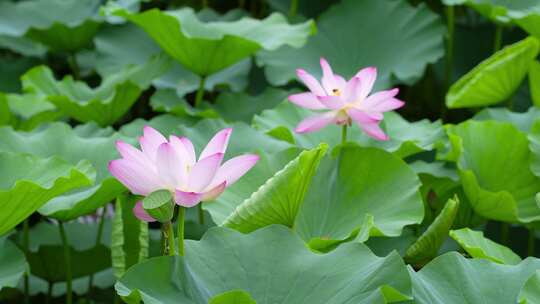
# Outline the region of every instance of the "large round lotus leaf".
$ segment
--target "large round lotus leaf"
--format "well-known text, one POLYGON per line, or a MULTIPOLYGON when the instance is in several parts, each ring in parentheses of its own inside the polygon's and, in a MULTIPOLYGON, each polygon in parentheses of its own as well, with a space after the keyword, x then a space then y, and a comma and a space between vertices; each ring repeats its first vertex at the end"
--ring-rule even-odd
POLYGON ((424 206, 419 192, 420 182, 417 176, 404 161, 389 153, 375 148, 363 148, 355 146, 344 146, 334 157, 328 156, 323 161, 306 196, 305 201, 296 218, 294 228, 297 232, 306 242, 317 243, 324 247, 324 241, 328 244, 354 237, 359 232, 374 236, 399 236, 406 225, 419 224, 422 220, 424 213, 424 206), (362 227, 368 231, 361 231, 362 227), (372 221, 369 225, 366 221, 372 221))
POLYGON ((531 156, 527 136, 510 123, 491 121, 469 121, 456 126, 448 126, 448 132, 453 149, 458 158, 457 163, 462 184, 465 192, 472 206, 477 213, 487 218, 511 222, 530 222, 540 219, 540 210, 534 199, 535 194, 540 192, 540 181, 531 171, 529 164, 531 156), (492 153, 486 151, 497 151, 492 153))
POLYGON ((481 303, 499 304, 516 303, 521 288, 530 276, 540 269, 540 259, 529 258, 517 265, 501 265, 482 259, 467 259, 458 253, 452 252, 438 257, 424 267, 418 272, 411 271, 411 278, 413 282, 413 294, 415 303, 422 304, 445 304, 449 303, 456 304, 481 303))
POLYGON ((162 49, 188 69, 201 76, 207 76, 217 72, 255 53, 261 48, 265 49, 274 50, 283 45, 298 47, 302 46, 313 29, 312 21, 290 26, 283 15, 275 13, 263 20, 258 20, 246 17, 236 21, 202 22, 190 8, 171 11, 162 11, 155 9, 136 14, 132 14, 122 9, 109 7, 110 13, 127 19, 144 29, 157 43, 162 49), (280 35, 274 35, 277 31, 280 35))
POLYGON ((451 230, 450 235, 472 258, 485 258, 497 263, 513 265, 521 263, 521 258, 510 249, 491 240, 485 237, 481 231, 475 231, 467 228, 456 230, 451 230))
POLYGON ((88 213, 109 202, 125 189, 121 184, 111 177, 106 168, 109 161, 118 157, 114 144, 119 136, 106 130, 101 130, 102 134, 82 134, 85 127, 74 129, 63 123, 55 123, 36 131, 28 132, 15 131, 11 128, 7 127, 0 128, 0 151, 9 151, 29 153, 42 157, 57 156, 73 164, 77 164, 82 160, 87 160, 93 165, 97 172, 95 184, 90 187, 80 188, 76 191, 72 191, 61 196, 55 195, 56 197, 40 209, 41 214, 63 220, 69 220, 88 213))
POLYGON ((26 1, 20 2, 4 1, 0 3, 0 34, 12 36, 21 36, 26 35, 33 40, 38 41, 48 46, 51 50, 58 51, 74 51, 87 46, 91 43, 91 40, 99 28, 101 20, 99 13, 101 1, 97 0, 38 0, 36 1, 26 1))
MULTIPOLYGON (((41 158, 27 154, 6 152, 0 152, 0 193, 0 234, 4 234, 13 228, 50 200, 72 190, 88 186, 93 183, 95 176, 95 171, 88 161, 81 161, 73 165, 57 157, 47 158, 41 158)), ((1 142, 5 142, 3 136, 1 142)))
POLYGON ((23 275, 27 272, 28 266, 24 254, 15 244, 5 237, 0 238, 0 290, 5 287, 15 288, 18 284, 23 275))
MULTIPOLYGON (((364 146, 372 146, 381 148, 391 152, 401 157, 405 157, 420 152, 434 149, 436 145, 445 135, 440 121, 432 122, 425 120, 410 123, 394 112, 387 112, 381 125, 391 139, 387 141, 378 141, 370 138, 354 125, 348 128, 348 141, 357 142, 364 146)), ((342 130, 340 126, 330 125, 316 132, 303 134, 298 134, 294 132, 295 127, 305 118, 317 114, 312 111, 301 108, 289 102, 284 102, 273 109, 267 110, 254 117, 254 126, 264 132, 278 139, 292 143, 304 148, 316 147, 321 142, 328 143, 331 147, 341 143, 341 134, 342 130)))
MULTIPOLYGON (((129 65, 141 65, 147 62, 152 57, 158 55, 161 51, 159 47, 142 29, 130 23, 121 26, 106 28, 99 32, 94 39, 94 43, 96 47, 96 59, 94 67, 99 74, 103 77, 113 74, 129 65), (128 48, 130 52, 124 52, 128 48)), ((177 94, 181 96, 197 90, 200 82, 200 77, 192 72, 183 67, 179 63, 174 62, 169 70, 162 76, 153 80, 153 84, 159 88, 168 88, 176 90, 177 94)), ((208 76, 205 82, 205 88, 210 91, 219 85, 225 85, 229 87, 234 91, 242 91, 247 85, 247 79, 251 64, 250 59, 245 59, 219 72, 208 76)))
POLYGON ((450 108, 461 108, 486 106, 496 104, 505 100, 511 96, 519 86, 527 74, 534 59, 538 54, 540 46, 539 42, 536 38, 530 37, 506 47, 482 62, 451 86, 446 96, 446 105, 450 108))
POLYGON ((122 117, 138 99, 142 91, 148 87, 153 79, 166 71, 172 62, 165 56, 159 56, 151 59, 143 65, 127 67, 103 80, 98 88, 90 88, 86 83, 74 80, 70 75, 60 81, 56 80, 51 69, 46 66, 40 66, 32 69, 22 76, 23 90, 37 95, 44 96, 64 114, 81 122, 95 121, 102 126, 110 125, 122 117))
POLYGON ((243 290, 259 304, 282 303, 286 304, 309 303, 313 304, 332 303, 354 304, 367 303, 391 303, 409 299, 410 285, 408 274, 403 262, 397 253, 393 253, 386 257, 377 257, 363 244, 345 244, 329 254, 322 255, 314 253, 304 246, 304 242, 288 229, 282 226, 270 226, 250 234, 244 234, 224 228, 211 228, 201 241, 186 241, 186 257, 163 257, 153 258, 132 267, 116 285, 117 292, 129 303, 137 303, 141 300, 148 304, 155 303, 207 303, 213 297, 229 291, 243 290))
POLYGON ((421 77, 427 64, 435 62, 444 54, 443 43, 445 29, 439 17, 422 4, 415 7, 403 0, 345 0, 323 13, 317 23, 318 33, 303 47, 299 49, 284 47, 274 52, 262 52, 257 55, 258 65, 265 65, 265 73, 271 84, 282 85, 295 78, 295 68, 302 68, 315 75, 321 75, 319 60, 321 56, 329 60, 335 72, 348 78, 353 76, 360 68, 368 66, 377 66, 379 75, 378 87, 386 87, 395 82, 411 83, 421 77))

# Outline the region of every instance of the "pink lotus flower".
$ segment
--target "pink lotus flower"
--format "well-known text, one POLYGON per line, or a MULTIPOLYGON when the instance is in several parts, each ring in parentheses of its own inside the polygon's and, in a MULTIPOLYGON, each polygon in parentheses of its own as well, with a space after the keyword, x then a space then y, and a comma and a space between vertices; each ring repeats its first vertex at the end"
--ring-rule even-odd
POLYGON ((320 58, 320 64, 324 73, 320 83, 312 75, 301 69, 297 69, 297 75, 310 91, 289 96, 289 101, 301 107, 313 110, 325 110, 321 113, 305 119, 294 129, 298 133, 314 132, 332 123, 339 125, 350 125, 353 121, 369 136, 379 140, 388 140, 388 137, 378 125, 383 118, 383 113, 402 107, 404 102, 394 98, 398 93, 397 87, 391 90, 377 92, 371 95, 370 94, 377 77, 377 71, 375 67, 364 68, 347 82, 342 76, 334 74, 326 59, 320 58))
MULTIPOLYGON (((116 142, 116 147, 122 158, 109 162, 109 171, 134 194, 144 196, 158 190, 168 190, 172 193, 176 204, 186 207, 192 207, 203 201, 210 201, 216 199, 226 188, 234 183, 255 165, 259 157, 253 154, 248 154, 235 157, 222 164, 223 159, 232 130, 230 128, 219 131, 209 142, 197 160, 193 144, 188 138, 171 135, 168 140, 160 133, 149 126, 145 126, 143 135, 139 140, 141 150, 121 141, 116 142)), ((142 207, 142 202, 138 202, 133 211, 138 218, 145 221, 152 221, 153 219, 142 207)))

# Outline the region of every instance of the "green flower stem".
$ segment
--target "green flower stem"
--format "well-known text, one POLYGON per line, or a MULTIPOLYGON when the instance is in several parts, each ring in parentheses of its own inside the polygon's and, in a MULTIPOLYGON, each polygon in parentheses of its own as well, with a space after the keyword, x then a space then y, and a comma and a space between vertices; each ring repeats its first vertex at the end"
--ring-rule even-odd
POLYGON ((446 50, 446 68, 445 87, 448 91, 448 89, 452 80, 453 70, 454 41, 455 23, 455 17, 454 6, 447 6, 446 9, 447 23, 447 27, 448 33, 447 31, 446 50))
POLYGON ((528 256, 535 256, 535 231, 534 227, 529 227, 528 244, 527 250, 528 256))
POLYGON ((202 76, 200 79, 199 86, 198 90, 197 90, 194 104, 195 108, 200 108, 204 95, 205 86, 206 80, 206 76, 202 76))
POLYGON ((175 254, 175 246, 174 233, 172 223, 169 221, 162 224, 162 240, 163 246, 162 255, 167 255, 174 256, 175 254))
MULTIPOLYGON (((103 207, 99 222, 97 235, 96 237, 96 241, 94 247, 97 247, 101 242, 103 232, 105 216, 106 212, 106 207, 103 207)), ((87 294, 89 297, 92 293, 93 284, 94 274, 91 274, 89 278, 88 289, 87 294)))
POLYGON ((68 56, 68 63, 73 75, 73 78, 76 80, 80 79, 80 69, 76 58, 76 54, 74 53, 70 53, 68 56))
POLYGON ((342 133, 341 140, 341 144, 345 144, 347 140, 347 131, 348 125, 346 124, 345 123, 342 127, 342 133))
POLYGON ((197 207, 198 209, 198 214, 199 224, 204 225, 205 225, 204 210, 202 208, 202 203, 203 202, 199 203, 197 207))
POLYGON ((178 253, 180 256, 184 256, 184 232, 185 212, 185 207, 179 206, 178 206, 177 227, 178 248, 178 253))
POLYGON ((54 286, 54 283, 50 282, 48 282, 47 295, 46 294, 45 304, 49 304, 51 302, 53 286, 54 286))
POLYGON ((64 256, 66 271, 66 304, 72 304, 72 282, 71 259, 71 255, 69 243, 66 235, 64 227, 62 222, 60 221, 58 225, 59 229, 60 236, 63 244, 64 252, 64 256))
MULTIPOLYGON (((28 255, 29 251, 29 218, 27 218, 23 223, 23 247, 25 255, 28 255)), ((28 273, 24 273, 24 303, 28 304, 30 300, 29 297, 29 277, 28 273)))
POLYGON ((502 46, 502 41, 503 27, 501 24, 497 24, 496 27, 495 35, 494 40, 494 53, 500 50, 502 46))
POLYGON ((298 4, 299 0, 291 0, 291 2, 289 12, 289 17, 292 17, 296 16, 298 7, 298 4))

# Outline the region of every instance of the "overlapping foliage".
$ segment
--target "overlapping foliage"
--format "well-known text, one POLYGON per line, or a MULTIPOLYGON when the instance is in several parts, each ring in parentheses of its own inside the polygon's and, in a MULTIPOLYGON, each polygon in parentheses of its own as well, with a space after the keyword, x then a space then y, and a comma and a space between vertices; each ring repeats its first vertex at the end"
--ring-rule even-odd
POLYGON ((536 258, 537 229, 540 218, 540 43, 540 6, 537 1, 459 0, 425 1, 391 0, 346 0, 324 1, 292 0, 196 1, 81 0, 6 0, 0 3, 0 282, 0 303, 113 303, 238 303, 537 303, 540 298, 540 260, 536 258), (185 226, 177 227, 186 236, 185 255, 159 256, 169 245, 160 238, 160 224, 143 222, 133 208, 142 197, 131 194, 108 170, 109 162, 120 157, 114 146, 119 141, 135 145, 147 125, 166 135, 186 136, 199 153, 218 130, 233 129, 224 159, 251 152, 258 155, 258 164, 215 199, 185 210, 185 226), (327 58, 335 72, 348 78, 363 67, 377 67, 376 91, 398 87, 403 108, 376 116, 389 140, 381 142, 354 125, 344 129, 334 124, 309 134, 295 132, 297 124, 315 112, 295 106, 287 97, 306 90, 295 78, 295 69, 302 69, 319 78, 320 57, 327 58))

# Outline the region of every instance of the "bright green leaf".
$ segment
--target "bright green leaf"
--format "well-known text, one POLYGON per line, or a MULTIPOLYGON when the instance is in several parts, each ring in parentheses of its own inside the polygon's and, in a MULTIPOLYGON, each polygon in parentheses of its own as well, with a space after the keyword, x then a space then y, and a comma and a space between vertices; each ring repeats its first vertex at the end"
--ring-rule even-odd
POLYGON ((236 290, 234 291, 226 292, 211 298, 208 303, 211 304, 256 304, 256 303, 251 297, 249 294, 241 290, 236 290))
MULTIPOLYGON (((328 156, 324 159, 316 175, 295 221, 294 227, 297 232, 305 241, 311 243, 325 241, 346 241, 359 236, 359 241, 365 240, 370 236, 399 236, 404 226, 414 224, 418 224, 422 221, 424 210, 423 204, 419 193, 420 181, 414 172, 399 158, 385 151, 374 148, 363 148, 350 145, 335 151, 339 155, 334 157, 328 156)), ((320 250, 325 248, 316 248, 320 250)))
POLYGON ((304 201, 304 197, 309 192, 311 181, 318 167, 320 161, 327 149, 327 145, 322 144, 317 148, 305 151, 270 178, 255 192, 247 199, 235 209, 233 213, 224 221, 222 225, 244 232, 250 232, 268 225, 275 224, 281 224, 287 226, 292 227, 295 222, 296 216, 304 201))
POLYGON ((472 258, 485 258, 497 263, 511 265, 515 265, 521 263, 521 258, 510 249, 491 240, 485 237, 481 231, 475 231, 467 228, 456 230, 451 230, 450 235, 472 258))
POLYGON ((539 42, 536 38, 530 37, 504 48, 482 62, 451 86, 446 96, 446 105, 450 108, 457 108, 478 107, 491 105, 499 103, 509 98, 517 89, 527 74, 534 59, 538 54, 540 46, 539 42))
POLYGON ((477 213, 487 218, 510 222, 520 221, 526 223, 540 219, 540 209, 535 202, 534 197, 536 193, 540 192, 540 181, 531 171, 529 164, 531 153, 528 148, 529 142, 526 135, 509 123, 492 121, 468 121, 459 125, 448 127, 448 133, 454 150, 459 157, 457 164, 463 188, 472 206, 477 213), (496 153, 489 153, 485 151, 496 151, 496 153))
POLYGON ((127 195, 122 195, 117 198, 116 203, 115 214, 112 226, 111 249, 112 263, 116 279, 122 277, 127 269, 136 264, 142 261, 148 257, 149 238, 148 231, 148 224, 140 220, 134 216, 132 210, 135 205, 137 198, 127 195))
POLYGON ((128 67, 104 80, 99 87, 93 89, 83 82, 75 81, 70 75, 60 81, 56 80, 51 70, 45 66, 40 66, 29 71, 22 77, 23 87, 25 91, 44 96, 60 110, 70 117, 82 122, 96 121, 100 126, 106 126, 115 122, 123 116, 137 100, 142 91, 148 87, 153 79, 166 71, 171 62, 165 57, 160 56, 150 59, 145 65, 128 67))
POLYGON ((61 220, 67 221, 92 212, 112 200, 126 189, 110 175, 107 169, 108 162, 118 157, 114 144, 119 137, 109 131, 99 129, 95 130, 96 134, 82 134, 84 126, 73 129, 63 123, 54 123, 42 129, 30 132, 20 132, 7 127, 0 128, 0 151, 8 151, 28 153, 42 157, 57 156, 73 164, 77 164, 82 160, 88 160, 93 165, 97 172, 95 185, 85 184, 85 187, 62 195, 58 195, 38 211, 44 215, 61 220))
POLYGON ((72 165, 56 157, 48 158, 41 158, 25 154, 5 152, 0 152, 0 170, 2 174, 0 180, 0 205, 2 212, 0 212, 0 235, 5 234, 50 200, 71 190, 91 185, 96 173, 88 161, 81 161, 76 165, 72 165))
POLYGON ((539 62, 535 60, 531 63, 530 67, 528 77, 529 75, 529 83, 530 91, 533 103, 535 106, 540 108, 540 62, 539 62))
POLYGON ((201 76, 207 76, 224 69, 255 53, 261 48, 272 50, 276 49, 283 45, 290 45, 294 47, 302 46, 311 32, 313 26, 311 21, 296 25, 289 25, 283 15, 275 13, 261 21, 246 17, 234 22, 201 22, 190 8, 171 11, 162 11, 155 9, 136 14, 131 14, 125 10, 112 7, 110 13, 127 19, 141 27, 172 57, 181 63, 184 67, 201 76), (272 35, 279 30, 280 35, 272 35))
POLYGON ((376 256, 363 244, 352 243, 341 246, 331 253, 323 255, 312 252, 305 246, 303 241, 287 228, 274 225, 248 234, 244 234, 228 229, 219 227, 210 229, 201 241, 186 241, 186 257, 163 257, 153 258, 132 267, 116 285, 117 292, 128 303, 137 303, 141 300, 148 304, 173 302, 206 304, 213 297, 229 291, 242 289, 258 303, 342 303, 352 304, 397 302, 409 298, 410 283, 405 265, 397 253, 381 258, 376 256))
POLYGON ((426 231, 407 249, 404 259, 409 263, 416 264, 424 264, 437 256, 439 250, 443 243, 447 238, 459 208, 459 202, 457 198, 449 199, 442 210, 432 223, 428 227, 426 231))
POLYGON ((411 271, 411 278, 413 282, 413 294, 416 304, 445 304, 449 303, 456 304, 481 303, 499 304, 516 303, 521 288, 530 276, 540 268, 540 259, 529 258, 517 265, 503 265, 480 259, 467 259, 457 253, 453 252, 438 257, 424 267, 418 272, 411 271))

